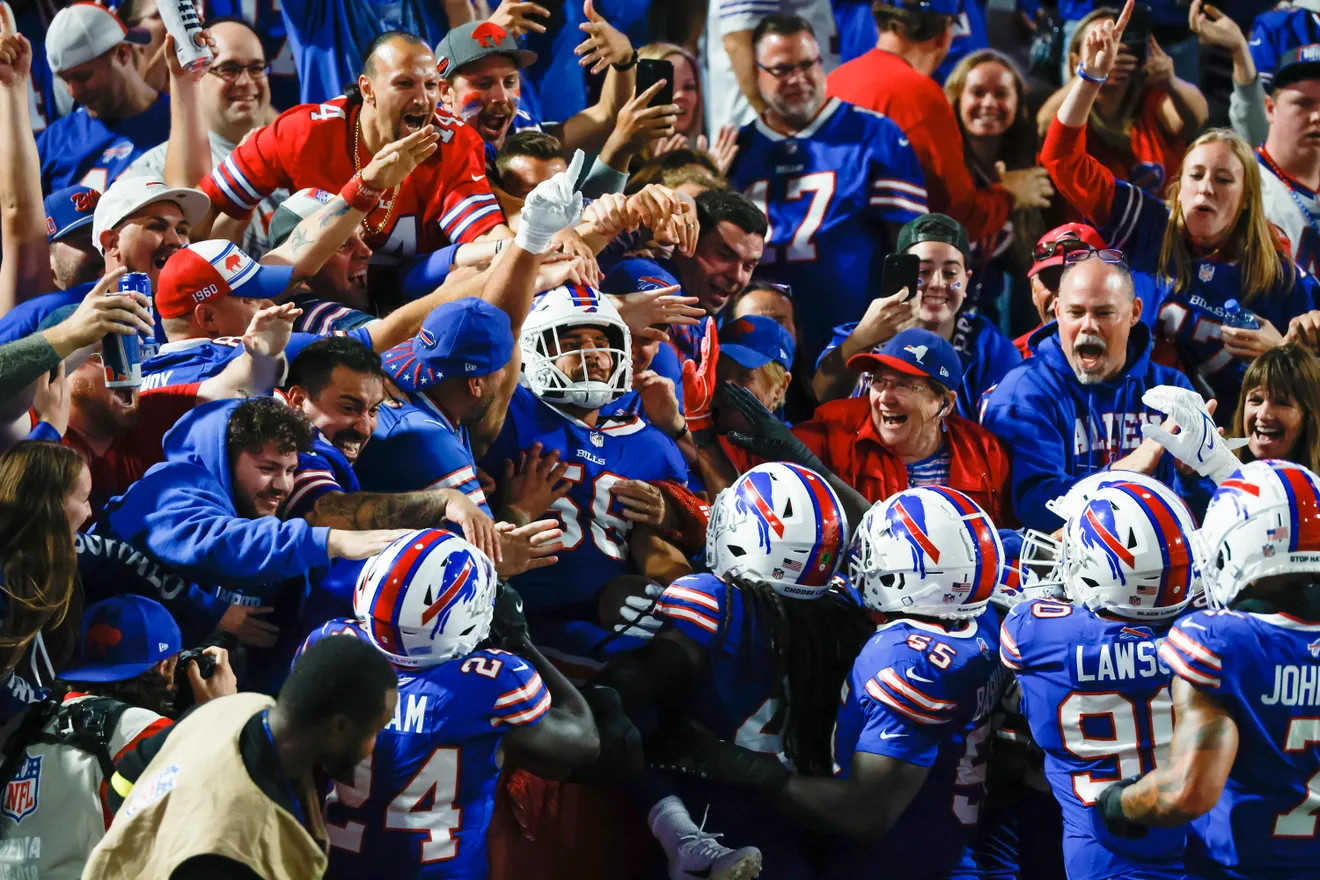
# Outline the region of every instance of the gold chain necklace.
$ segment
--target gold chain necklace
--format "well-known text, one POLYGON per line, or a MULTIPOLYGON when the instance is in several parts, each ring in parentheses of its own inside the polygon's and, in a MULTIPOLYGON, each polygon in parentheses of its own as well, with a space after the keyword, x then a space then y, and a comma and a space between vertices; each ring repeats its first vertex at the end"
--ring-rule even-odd
MULTIPOLYGON (((365 215, 360 224, 368 235, 381 235, 390 224, 398 191, 397 185, 384 193, 389 199, 386 205, 386 216, 380 225, 373 228, 365 215)), ((360 150, 361 120, 362 110, 360 109, 355 121, 353 152, 354 169, 357 175, 361 174, 360 150)))

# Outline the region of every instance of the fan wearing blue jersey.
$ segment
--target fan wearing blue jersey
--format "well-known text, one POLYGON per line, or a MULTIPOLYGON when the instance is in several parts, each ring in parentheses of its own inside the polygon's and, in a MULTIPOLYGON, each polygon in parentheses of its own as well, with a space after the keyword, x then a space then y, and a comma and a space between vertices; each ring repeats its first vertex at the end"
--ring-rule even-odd
POLYGON ((477 648, 490 635, 495 612, 497 582, 493 564, 481 551, 453 533, 428 528, 402 536, 364 566, 355 594, 356 621, 335 620, 309 636, 308 643, 343 634, 365 639, 378 648, 398 670, 400 699, 394 718, 378 736, 373 755, 355 767, 352 783, 337 782, 326 803, 326 824, 331 846, 329 876, 344 878, 485 878, 489 871, 486 840, 502 765, 509 762, 555 778, 596 759, 600 742, 588 702, 532 645, 524 627, 509 634, 501 648, 477 648))
POLYGON ((1290 50, 1320 43, 1320 7, 1312 0, 1301 0, 1283 7, 1263 12, 1257 16, 1252 26, 1249 43, 1250 53, 1261 81, 1266 89, 1270 89, 1282 56, 1290 50))
POLYGON ((796 16, 771 15, 763 19, 752 35, 757 59, 757 88, 767 108, 759 119, 743 128, 738 138, 739 152, 729 175, 730 182, 768 215, 770 225, 760 275, 792 287, 802 302, 812 304, 799 314, 799 353, 813 363, 830 338, 831 327, 859 319, 879 286, 879 270, 902 225, 927 210, 926 191, 919 161, 899 127, 885 117, 826 96, 826 78, 812 24, 796 16))
POLYGON ((1086 128, 1089 111, 1116 59, 1121 37, 1134 4, 1129 0, 1117 22, 1105 22, 1087 32, 1080 70, 1051 124, 1041 150, 1041 161, 1062 194, 1097 227, 1109 246, 1123 252, 1134 273, 1150 276, 1157 285, 1156 338, 1171 346, 1200 393, 1218 400, 1221 421, 1234 410, 1245 371, 1252 358, 1298 335, 1298 322, 1313 325, 1320 290, 1314 277, 1293 263, 1267 220, 1262 194, 1260 165, 1247 142, 1225 128, 1207 131, 1190 145, 1165 203, 1119 180, 1086 152, 1086 128), (1240 302, 1239 311, 1229 307, 1229 300, 1240 302))
POLYGON ((1135 841, 1115 837, 1094 821, 1093 807, 1102 791, 1115 781, 1149 771, 1167 762, 1173 729, 1169 670, 1157 657, 1157 649, 1173 620, 1187 607, 1199 585, 1199 568, 1192 545, 1195 522, 1186 506, 1171 489, 1136 473, 1133 482, 1123 481, 1121 472, 1107 472, 1113 476, 1068 518, 1055 571, 1047 580, 1061 580, 1070 603, 1037 598, 1014 606, 1001 626, 1000 653, 1004 664, 1016 672, 1023 712, 1035 740, 1045 752, 1045 773, 1064 814, 1063 852, 1069 879, 1136 878, 1179 880, 1185 875, 1182 858, 1188 830, 1185 824, 1161 830, 1135 841))
POLYGON ((658 745, 657 763, 751 789, 774 802, 801 823, 841 836, 827 840, 816 877, 853 878, 870 875, 883 863, 885 878, 941 878, 974 873, 970 851, 983 797, 990 715, 1007 681, 998 659, 998 623, 987 603, 1002 574, 1003 552, 996 530, 982 509, 964 494, 941 486, 906 490, 876 504, 863 518, 845 559, 850 587, 868 610, 883 615, 884 622, 861 650, 846 680, 834 730, 834 777, 791 772, 776 759, 717 741, 707 732, 689 729, 658 745))
POLYGON ((1169 760, 1141 778, 1132 777, 1107 787, 1098 798, 1098 815, 1112 833, 1136 839, 1193 820, 1185 858, 1188 875, 1209 880, 1279 880, 1314 876, 1320 855, 1316 810, 1320 799, 1320 708, 1320 593, 1314 583, 1320 572, 1320 477, 1301 465, 1280 461, 1254 461, 1221 484, 1206 513, 1198 544, 1211 609, 1179 619, 1158 651, 1174 676, 1172 691, 1175 721, 1169 760))
MULTIPOLYGON (((830 734, 839 686, 873 627, 863 610, 828 588, 849 540, 843 504, 822 477, 796 464, 768 463, 751 468, 715 498, 706 532, 706 572, 677 579, 660 594, 654 612, 665 628, 642 648, 611 660, 595 681, 615 688, 628 712, 661 703, 701 723, 719 738, 756 752, 784 759, 801 772, 825 775, 831 771, 830 734)), ((708 823, 733 839, 757 844, 766 856, 767 877, 802 877, 810 871, 801 836, 780 816, 726 788, 685 780, 678 791, 689 804, 711 803, 708 823)), ((705 867, 722 876, 740 862, 759 862, 760 856, 724 848, 696 829, 678 798, 666 798, 651 808, 650 825, 667 852, 673 877, 697 877, 705 867)))
POLYGON ((596 626, 596 596, 609 580, 631 569, 630 537, 636 524, 658 526, 664 518, 664 497, 649 481, 671 480, 685 485, 688 473, 685 461, 672 439, 635 415, 602 416, 599 409, 631 389, 631 333, 610 300, 591 287, 575 285, 555 288, 537 296, 519 337, 523 364, 522 383, 514 392, 501 432, 481 461, 482 470, 493 476, 517 513, 500 516, 507 519, 539 518, 544 512, 559 519, 564 532, 559 562, 551 568, 522 574, 513 581, 525 599, 542 645, 587 659, 606 634, 596 626), (550 503, 549 509, 524 509, 529 502, 511 496, 514 463, 533 450, 559 454, 567 489, 532 506, 550 503))

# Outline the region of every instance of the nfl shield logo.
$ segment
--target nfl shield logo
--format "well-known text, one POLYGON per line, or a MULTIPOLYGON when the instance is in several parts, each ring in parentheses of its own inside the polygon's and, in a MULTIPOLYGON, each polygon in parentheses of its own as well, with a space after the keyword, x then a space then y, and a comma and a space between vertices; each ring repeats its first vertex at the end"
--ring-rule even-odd
POLYGON ((1209 282, 1213 279, 1215 272, 1215 268, 1214 264, 1206 262, 1199 267, 1198 274, 1199 280, 1203 282, 1209 282))
POLYGON ((604 439, 600 433, 592 432, 590 435, 590 441, 594 447, 603 447, 604 439))
POLYGON ((0 814, 18 823, 37 809, 39 801, 39 787, 41 767, 43 757, 28 755, 21 769, 8 784, 5 790, 3 802, 0 806, 0 814))

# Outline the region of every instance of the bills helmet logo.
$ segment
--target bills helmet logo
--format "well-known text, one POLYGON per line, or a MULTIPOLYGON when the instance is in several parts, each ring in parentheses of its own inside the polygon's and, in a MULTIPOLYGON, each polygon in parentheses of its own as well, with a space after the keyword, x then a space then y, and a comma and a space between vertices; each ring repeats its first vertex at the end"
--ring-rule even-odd
POLYGON ((479 581, 476 569, 477 563, 470 553, 452 553, 445 562, 443 576, 439 585, 439 595, 435 593, 436 587, 428 586, 425 598, 426 608, 421 619, 423 624, 435 621, 432 636, 444 627, 455 607, 472 602, 476 598, 479 581))
POLYGON ((125 159, 133 153, 134 146, 131 142, 124 140, 116 143, 104 151, 101 157, 101 161, 108 162, 125 159))
POLYGON ((89 627, 86 637, 87 653, 98 658, 104 657, 116 646, 122 641, 122 631, 112 625, 104 622, 98 622, 89 627))
POLYGON ((1320 658, 1320 639, 1308 644, 1307 649, 1310 655, 1314 658, 1320 658))
POLYGON ((241 255, 235 253, 228 256, 224 261, 224 268, 231 273, 236 272, 243 262, 241 255))
POLYGON ((3 801, 0 805, 0 814, 16 823, 35 812, 39 805, 39 793, 40 778, 43 756, 27 755, 22 767, 12 780, 6 785, 3 801))
POLYGON ((507 32, 500 26, 489 21, 485 21, 472 31, 472 37, 482 48, 496 48, 506 40, 508 36, 507 32))

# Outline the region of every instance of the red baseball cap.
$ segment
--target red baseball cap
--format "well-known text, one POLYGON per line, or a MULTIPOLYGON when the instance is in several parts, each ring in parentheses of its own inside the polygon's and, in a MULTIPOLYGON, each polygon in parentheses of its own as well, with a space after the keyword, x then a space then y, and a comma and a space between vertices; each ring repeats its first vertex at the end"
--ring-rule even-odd
POLYGON ((170 256, 160 273, 154 299, 156 310, 162 318, 182 317, 191 313, 194 306, 217 296, 228 295, 259 299, 272 299, 284 292, 292 281, 293 267, 260 265, 234 244, 225 240, 208 240, 191 244, 170 256))
POLYGON ((1055 251, 1051 246, 1062 240, 1079 240, 1095 250, 1107 248, 1107 244, 1094 227, 1080 223, 1067 223, 1054 228, 1045 233, 1038 241, 1033 253, 1034 261, 1028 273, 1028 277, 1032 277, 1045 268, 1064 265, 1065 251, 1055 251))

